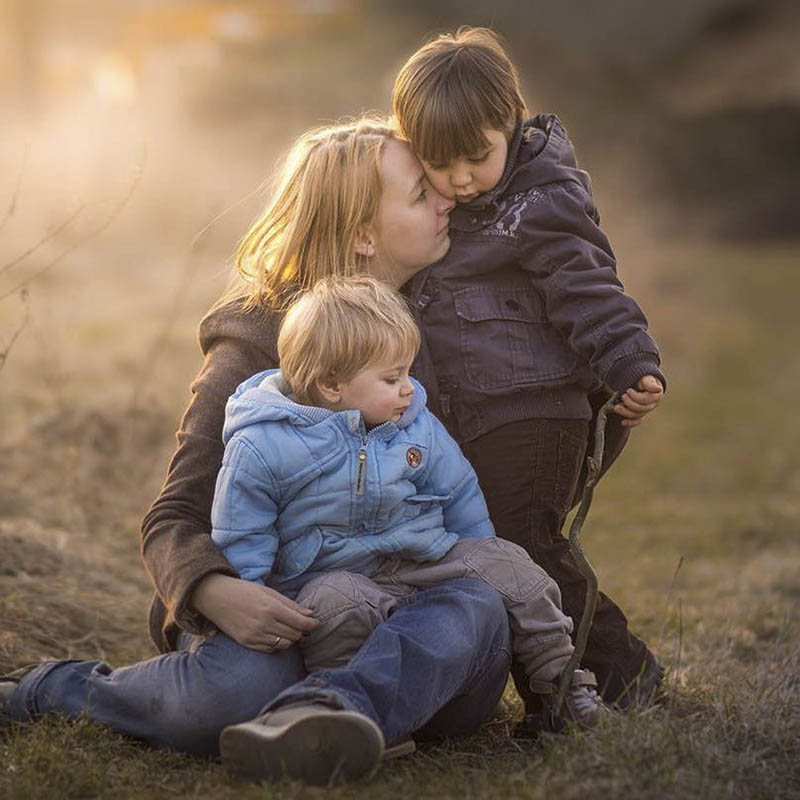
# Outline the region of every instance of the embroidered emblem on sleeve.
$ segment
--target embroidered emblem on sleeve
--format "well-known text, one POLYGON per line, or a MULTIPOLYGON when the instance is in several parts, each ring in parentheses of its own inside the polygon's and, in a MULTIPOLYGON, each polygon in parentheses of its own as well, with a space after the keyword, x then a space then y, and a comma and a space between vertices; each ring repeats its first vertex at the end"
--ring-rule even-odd
POLYGON ((422 454, 419 448, 412 446, 407 451, 406 456, 409 466, 413 468, 417 468, 421 464, 422 458, 422 454))

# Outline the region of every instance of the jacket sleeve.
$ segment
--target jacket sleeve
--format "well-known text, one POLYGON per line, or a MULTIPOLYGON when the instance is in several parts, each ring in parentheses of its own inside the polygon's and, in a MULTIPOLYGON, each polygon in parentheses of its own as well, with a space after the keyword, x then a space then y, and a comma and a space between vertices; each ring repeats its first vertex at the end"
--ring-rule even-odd
POLYGON ((548 185, 543 200, 534 204, 524 218, 522 265, 532 276, 543 298, 547 319, 561 334, 575 353, 588 362, 597 376, 617 391, 623 391, 635 385, 641 377, 652 373, 666 386, 666 381, 659 368, 660 360, 657 346, 647 332, 647 321, 640 307, 625 291, 616 273, 616 262, 608 240, 598 224, 599 218, 589 191, 576 180, 548 185))
POLYGON ((253 445, 244 436, 236 434, 226 445, 221 468, 218 475, 211 513, 212 539, 229 562, 244 580, 261 582, 271 570, 278 547, 279 538, 275 526, 278 504, 278 493, 268 465, 253 445))
POLYGON ((191 386, 191 399, 177 433, 177 445, 160 492, 143 520, 141 532, 141 550, 144 562, 167 616, 188 632, 200 634, 213 630, 211 623, 190 606, 193 589, 207 574, 216 573, 237 577, 237 573, 211 539, 210 515, 215 483, 223 455, 222 432, 225 404, 239 383, 259 371, 276 366, 277 359, 260 342, 269 338, 260 331, 246 335, 239 328, 249 324, 243 315, 238 315, 232 330, 208 330, 213 326, 205 321, 201 329, 201 340, 205 354, 205 363, 191 386))
POLYGON ((493 537, 495 533, 482 492, 479 487, 477 475, 458 445, 435 416, 427 411, 432 428, 432 438, 429 464, 420 491, 447 498, 443 505, 444 526, 447 531, 456 534, 459 539, 493 537))

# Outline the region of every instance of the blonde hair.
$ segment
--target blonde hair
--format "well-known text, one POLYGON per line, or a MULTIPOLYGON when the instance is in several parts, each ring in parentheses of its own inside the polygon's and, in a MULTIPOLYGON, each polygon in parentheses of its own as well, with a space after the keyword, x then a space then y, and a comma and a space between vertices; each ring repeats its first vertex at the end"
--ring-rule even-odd
POLYGON ((245 309, 260 307, 284 308, 298 294, 328 275, 350 275, 364 271, 364 265, 358 263, 355 248, 357 238, 376 218, 382 191, 381 161, 386 142, 395 135, 387 120, 376 116, 365 116, 353 121, 310 131, 300 137, 291 150, 280 173, 273 196, 267 207, 239 243, 236 258, 239 286, 228 292, 225 300, 243 296, 245 309))
POLYGON ((508 137, 516 124, 522 121, 527 113, 515 67, 506 54, 496 33, 487 28, 473 28, 466 26, 458 29, 455 34, 440 35, 416 51, 403 66, 395 81, 392 99, 393 112, 400 135, 409 141, 415 153, 427 162, 448 163, 457 157, 473 155, 487 149, 491 145, 483 133, 484 128, 502 130, 508 137))
POLYGON ((369 275, 348 277, 330 276, 318 282, 291 305, 286 314, 279 333, 277 344, 282 376, 299 402, 314 404, 314 391, 317 381, 328 379, 347 382, 362 370, 384 360, 389 362, 413 360, 420 345, 419 331, 404 299, 387 285, 369 275))

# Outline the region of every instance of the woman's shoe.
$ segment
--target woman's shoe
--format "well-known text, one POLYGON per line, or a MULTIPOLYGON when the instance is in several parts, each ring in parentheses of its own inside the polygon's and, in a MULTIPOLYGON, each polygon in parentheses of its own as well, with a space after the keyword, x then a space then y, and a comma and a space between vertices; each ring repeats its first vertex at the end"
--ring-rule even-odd
POLYGON ((5 675, 0 676, 0 730, 10 725, 14 720, 7 715, 11 697, 15 691, 22 677, 32 670, 37 665, 28 665, 5 675))
POLYGON ((222 760, 237 772, 258 780, 269 780, 288 777, 315 785, 330 785, 339 780, 353 780, 372 772, 380 763, 384 750, 384 740, 380 728, 368 716, 315 703, 297 703, 264 713, 252 721, 226 727, 220 737, 220 751, 222 760))

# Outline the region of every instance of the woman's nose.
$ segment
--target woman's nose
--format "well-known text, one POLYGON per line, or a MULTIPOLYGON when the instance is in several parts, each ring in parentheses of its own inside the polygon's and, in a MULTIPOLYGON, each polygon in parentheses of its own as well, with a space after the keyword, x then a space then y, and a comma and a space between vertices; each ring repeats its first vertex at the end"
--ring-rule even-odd
POLYGON ((455 207, 455 200, 447 198, 436 190, 431 185, 430 190, 435 196, 435 206, 437 214, 442 215, 447 214, 455 207))
POLYGON ((438 213, 441 215, 449 214, 455 206, 455 200, 446 198, 443 196, 441 196, 441 200, 438 206, 438 213))

